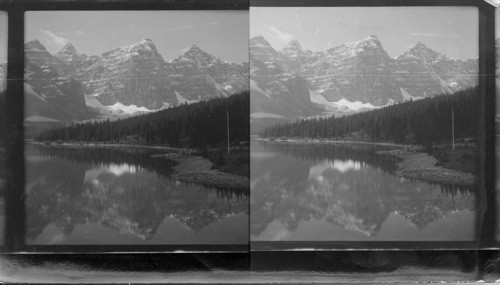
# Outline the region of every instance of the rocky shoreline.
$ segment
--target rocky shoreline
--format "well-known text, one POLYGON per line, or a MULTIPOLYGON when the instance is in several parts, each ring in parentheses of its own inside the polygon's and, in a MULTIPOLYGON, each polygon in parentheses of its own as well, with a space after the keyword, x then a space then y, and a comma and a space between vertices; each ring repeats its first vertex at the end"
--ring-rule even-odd
POLYGON ((164 155, 153 155, 154 158, 167 159, 177 162, 177 165, 173 166, 174 174, 170 177, 183 182, 200 184, 208 186, 248 190, 249 186, 249 178, 233 174, 223 172, 213 168, 213 164, 207 159, 200 156, 176 154, 169 153, 164 155))
POLYGON ((455 170, 445 168, 441 166, 437 166, 437 159, 426 153, 417 152, 413 150, 395 149, 396 150, 382 151, 377 151, 378 154, 394 156, 402 159, 402 161, 397 164, 398 168, 396 171, 396 175, 404 178, 421 180, 440 183, 451 184, 466 186, 471 186, 478 180, 473 174, 455 170))

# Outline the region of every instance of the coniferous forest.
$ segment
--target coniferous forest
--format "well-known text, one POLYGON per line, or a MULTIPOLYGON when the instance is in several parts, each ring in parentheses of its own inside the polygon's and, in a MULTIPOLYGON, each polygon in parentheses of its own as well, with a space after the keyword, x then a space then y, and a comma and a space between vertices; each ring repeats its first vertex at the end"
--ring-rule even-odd
POLYGON ((180 106, 156 112, 114 121, 99 121, 78 123, 68 126, 58 127, 41 132, 34 140, 41 141, 62 141, 85 142, 116 143, 147 144, 152 145, 166 145, 174 147, 191 147, 200 149, 209 146, 223 145, 227 143, 227 113, 229 117, 229 124, 230 140, 232 144, 248 141, 249 125, 249 90, 226 98, 218 98, 189 105, 185 104, 180 106))
POLYGON ((411 100, 382 108, 346 116, 338 117, 305 119, 289 123, 278 124, 267 128, 261 133, 263 137, 275 138, 279 137, 296 138, 356 139, 369 141, 392 142, 396 143, 428 145, 436 142, 451 141, 452 135, 452 115, 454 119, 454 134, 456 139, 463 138, 473 138, 477 137, 478 124, 477 120, 478 108, 478 88, 474 87, 466 90, 457 92, 451 95, 441 95, 427 98, 416 101, 411 100))

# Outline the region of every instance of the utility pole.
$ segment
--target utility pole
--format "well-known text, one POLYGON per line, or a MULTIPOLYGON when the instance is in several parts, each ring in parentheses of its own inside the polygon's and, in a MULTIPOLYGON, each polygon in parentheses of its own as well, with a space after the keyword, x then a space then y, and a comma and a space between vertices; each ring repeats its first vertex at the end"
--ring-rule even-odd
POLYGON ((452 150, 453 152, 455 148, 454 139, 454 110, 452 106, 452 150))
POLYGON ((227 154, 230 154, 230 145, 229 130, 229 120, 228 109, 227 112, 227 154))

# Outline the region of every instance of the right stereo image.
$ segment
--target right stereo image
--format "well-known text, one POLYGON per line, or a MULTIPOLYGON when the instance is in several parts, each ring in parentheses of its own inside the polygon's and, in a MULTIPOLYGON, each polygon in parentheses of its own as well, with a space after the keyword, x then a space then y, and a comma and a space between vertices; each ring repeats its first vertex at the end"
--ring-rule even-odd
POLYGON ((250 7, 251 167, 251 206, 250 237, 253 250, 285 248, 320 249, 325 247, 374 248, 389 245, 394 248, 431 244, 437 248, 454 244, 466 247, 475 243, 481 226, 477 211, 477 196, 483 189, 482 166, 484 162, 484 119, 477 115, 484 112, 484 99, 479 88, 479 13, 477 7, 250 7))

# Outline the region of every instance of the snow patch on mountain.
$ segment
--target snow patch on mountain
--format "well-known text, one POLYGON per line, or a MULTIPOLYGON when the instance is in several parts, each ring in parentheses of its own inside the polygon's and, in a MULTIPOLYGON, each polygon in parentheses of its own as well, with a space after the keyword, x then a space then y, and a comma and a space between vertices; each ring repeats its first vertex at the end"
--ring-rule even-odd
POLYGON ((311 102, 322 105, 326 108, 326 111, 340 110, 344 109, 355 111, 360 111, 366 109, 373 109, 378 108, 373 105, 369 103, 363 103, 359 101, 352 102, 344 98, 338 101, 334 102, 329 101, 318 91, 310 91, 311 102))
POLYGON ((135 105, 131 105, 127 106, 122 104, 123 103, 118 102, 113 105, 109 106, 105 106, 110 110, 114 112, 119 111, 120 111, 126 114, 133 114, 139 112, 153 112, 156 110, 150 110, 145 107, 139 107, 135 105))
POLYGON ((344 98, 342 98, 342 99, 336 102, 333 102, 331 103, 342 108, 347 108, 351 110, 371 109, 373 109, 377 108, 373 105, 369 103, 363 103, 359 101, 352 102, 344 98))

